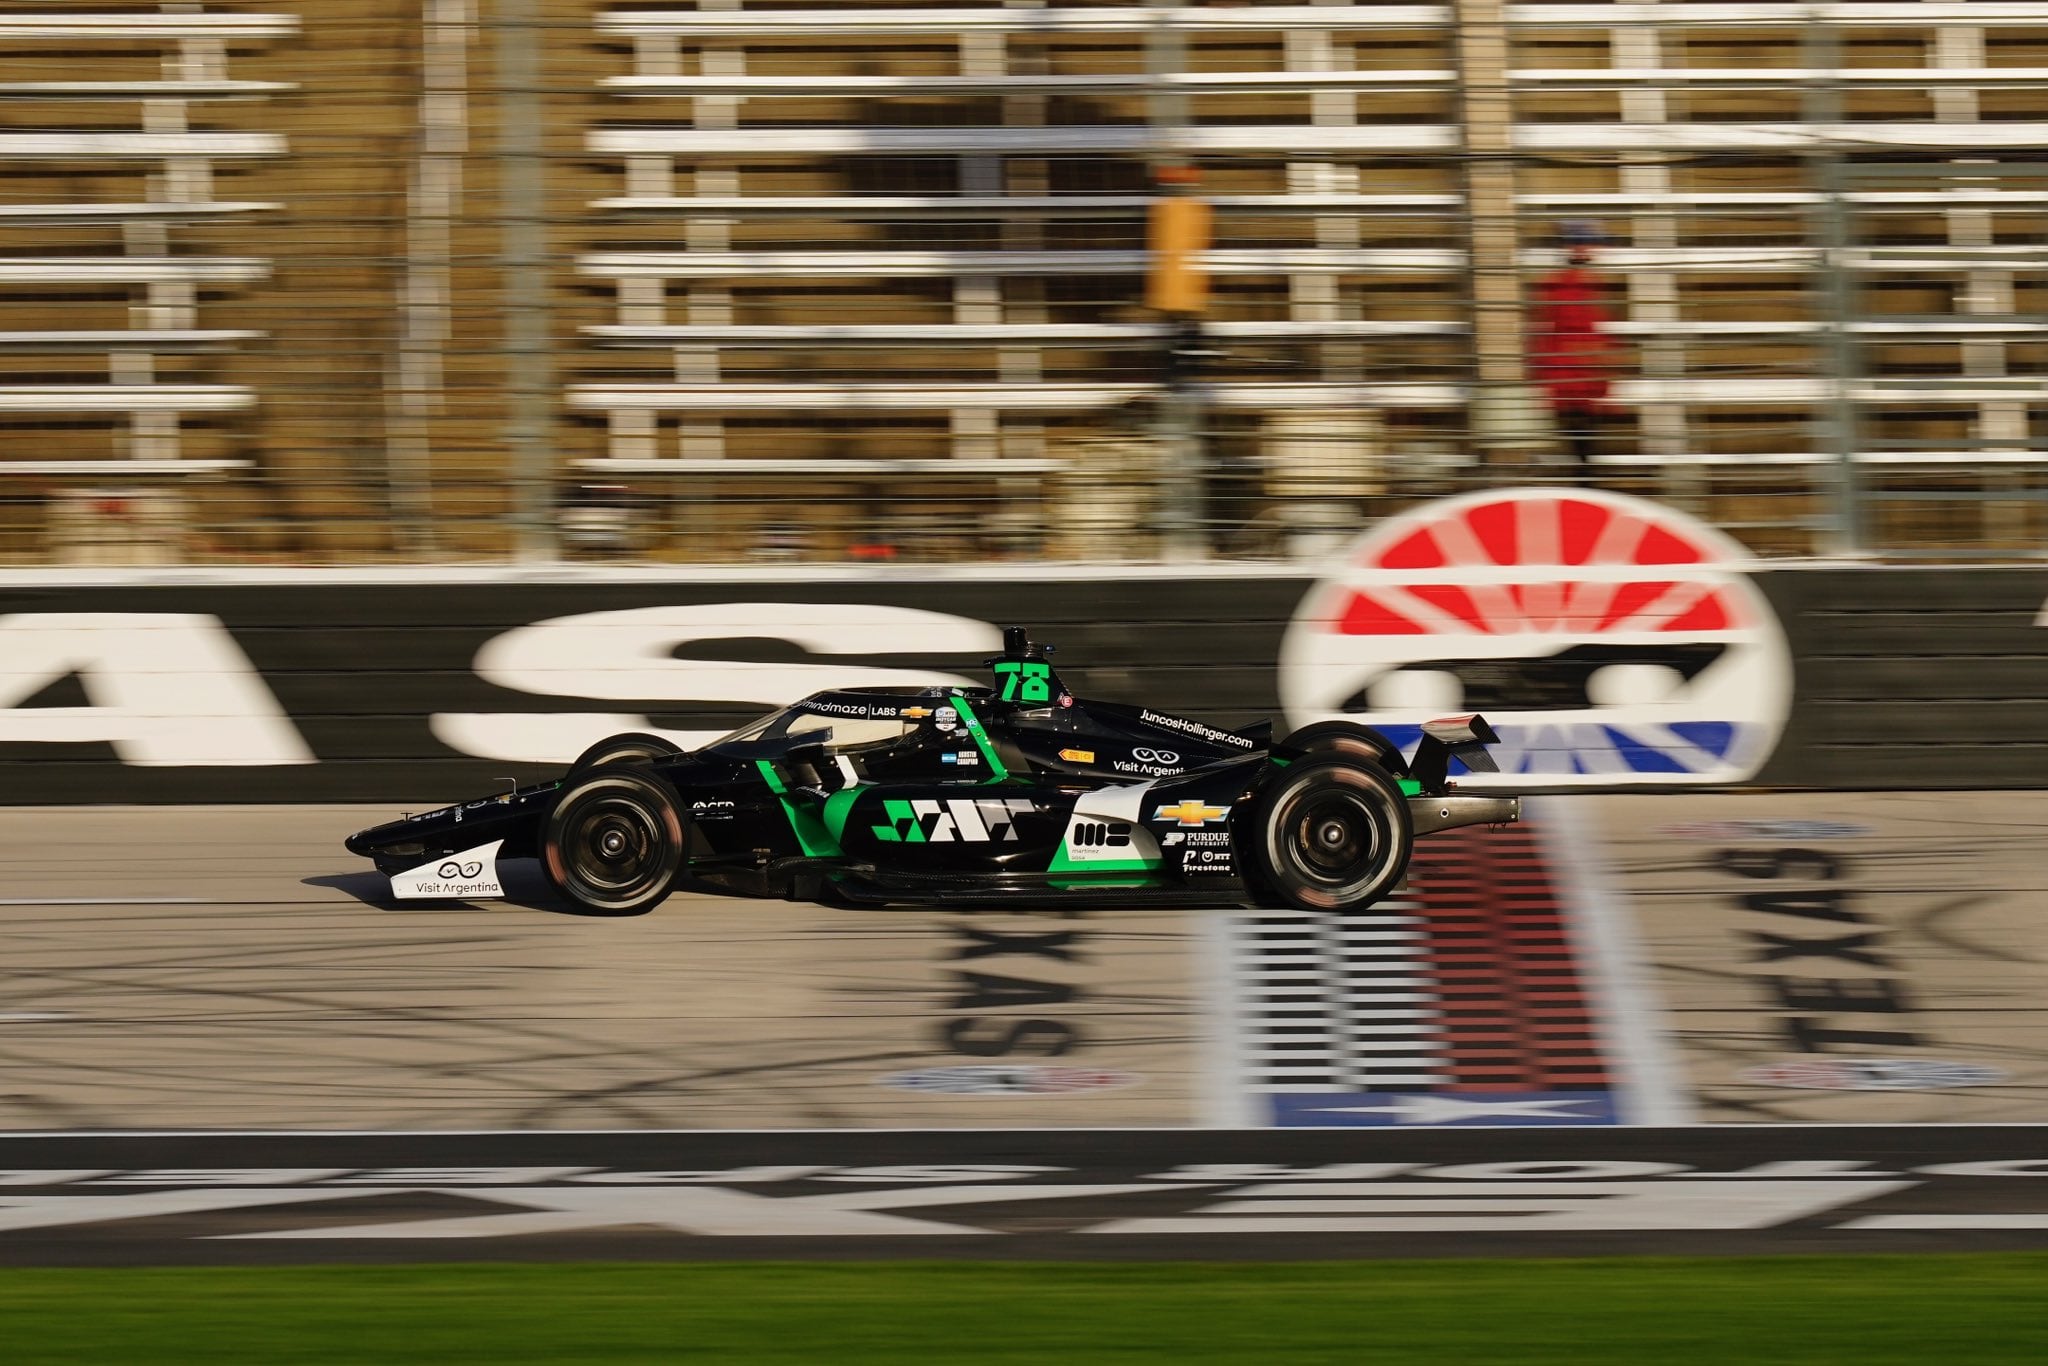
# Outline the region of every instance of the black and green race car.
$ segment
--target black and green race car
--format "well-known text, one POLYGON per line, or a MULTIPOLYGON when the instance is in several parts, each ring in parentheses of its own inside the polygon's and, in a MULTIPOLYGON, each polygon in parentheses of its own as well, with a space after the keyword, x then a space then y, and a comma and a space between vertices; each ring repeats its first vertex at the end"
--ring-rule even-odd
POLYGON ((561 896, 591 914, 646 913, 677 887, 840 903, 999 903, 1013 901, 1279 906, 1318 911, 1362 911, 1400 885, 1416 836, 1453 827, 1518 819, 1518 798, 1455 794, 1450 760, 1487 772, 1493 732, 1478 715, 1432 721, 1409 757, 1373 729, 1343 722, 1320 722, 1273 741, 1269 722, 1237 731, 1130 704, 1078 699, 1061 683, 1044 648, 1010 627, 989 688, 851 689, 815 693, 692 752, 651 734, 621 734, 591 747, 560 779, 408 817, 349 836, 346 848, 375 861, 401 899, 502 896, 498 861, 532 856, 561 896))

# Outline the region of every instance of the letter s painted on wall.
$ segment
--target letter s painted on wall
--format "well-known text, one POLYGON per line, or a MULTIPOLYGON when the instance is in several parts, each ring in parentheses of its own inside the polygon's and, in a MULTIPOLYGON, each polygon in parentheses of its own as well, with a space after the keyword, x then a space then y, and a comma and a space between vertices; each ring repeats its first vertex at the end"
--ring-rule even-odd
MULTIPOLYGON (((746 663, 672 657, 679 646, 724 639, 782 638, 818 655, 872 655, 880 649, 920 655, 981 655, 1001 649, 1001 632, 987 622, 935 612, 862 603, 757 602, 655 607, 560 617, 513 629, 487 641, 474 660, 475 673, 487 682, 529 694, 645 703, 652 701, 758 704, 765 711, 821 689, 872 686, 911 688, 972 683, 959 675, 923 670, 826 663, 746 663)), ((533 763, 567 763, 591 743, 618 732, 650 730, 646 716, 628 712, 532 713, 436 713, 430 722, 434 736, 452 749, 478 757, 533 763)), ((657 731, 687 749, 718 739, 719 731, 657 731)))

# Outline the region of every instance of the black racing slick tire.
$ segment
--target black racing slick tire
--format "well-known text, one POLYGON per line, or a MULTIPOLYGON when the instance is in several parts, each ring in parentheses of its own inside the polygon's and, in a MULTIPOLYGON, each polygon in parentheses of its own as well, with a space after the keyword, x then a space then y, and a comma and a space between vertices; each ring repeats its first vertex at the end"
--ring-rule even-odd
POLYGON ((545 822, 541 842, 541 862, 545 875, 559 894, 586 913, 611 916, 644 915, 666 898, 683 868, 687 843, 686 819, 673 788, 653 775, 624 765, 568 777, 545 822))
POLYGON ((571 766, 571 772, 613 764, 644 765, 653 761, 682 753, 681 748, 664 738, 653 734, 629 732, 613 735, 592 745, 580 754, 571 766))
POLYGON ((1379 765, 1341 754, 1297 760, 1262 793, 1254 810, 1252 853, 1262 889, 1283 905, 1314 912, 1361 912, 1394 890, 1405 876, 1414 840, 1412 816, 1397 781, 1379 765))
POLYGON ((1364 759, 1396 775, 1408 772, 1406 759, 1394 742, 1376 729, 1357 723, 1333 720, 1316 722, 1290 733, 1276 748, 1304 751, 1313 754, 1342 754, 1364 759))

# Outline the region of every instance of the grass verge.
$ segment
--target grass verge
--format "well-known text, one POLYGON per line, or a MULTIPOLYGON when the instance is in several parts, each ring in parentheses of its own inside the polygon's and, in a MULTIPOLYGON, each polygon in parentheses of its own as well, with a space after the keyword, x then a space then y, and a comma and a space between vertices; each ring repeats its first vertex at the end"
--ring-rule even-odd
POLYGON ((1252 1264, 719 1263, 0 1270, 0 1359, 9 1363, 466 1362, 949 1363, 1244 1362, 1688 1366, 1694 1363, 1850 1363, 1861 1366, 2048 1362, 2048 1253, 1903 1256, 1252 1264))

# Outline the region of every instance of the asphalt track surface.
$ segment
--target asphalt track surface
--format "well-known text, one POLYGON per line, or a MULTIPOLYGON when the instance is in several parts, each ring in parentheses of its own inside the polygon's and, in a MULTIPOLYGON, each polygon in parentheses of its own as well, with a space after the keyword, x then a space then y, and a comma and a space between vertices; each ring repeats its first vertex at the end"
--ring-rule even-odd
POLYGON ((513 1260, 955 1258, 1214 1260, 2021 1249, 2048 1246, 2048 1128, 2014 1127, 1415 1132, 997 1131, 958 1133, 25 1136, 0 1139, 0 1265, 227 1264, 513 1260))
POLYGON ((390 807, 12 808, 0 816, 0 930, 9 948, 0 986, 0 1129, 472 1129, 920 1128, 1019 1123, 1014 1103, 909 1090, 883 1081, 936 1060, 966 1063, 1033 1019, 1041 1049, 1086 1030, 1085 1063, 1111 1059, 1140 1082, 1108 1092, 1034 1098, 1030 1124, 1189 1125, 1202 1072, 1201 916, 1151 910, 1072 918, 1033 913, 969 914, 909 908, 870 911, 679 893, 645 917, 579 916, 555 898, 530 860, 505 863, 506 901, 393 903, 386 879, 339 845, 346 834, 397 813, 390 807))
MULTIPOLYGON (((866 912, 687 895, 631 921, 572 916, 523 865, 509 865, 507 903, 401 906, 337 841, 388 808, 12 808, 0 822, 0 1131, 0 1264, 775 1257, 1258 1258, 1954 1249, 2048 1247, 2048 1125, 1750 1125, 1689 1129, 1234 1130, 1204 1106, 1215 1063, 1213 919, 1183 912, 1119 912, 1076 919, 1026 907, 991 917, 914 910, 866 912), (939 1059, 960 1063, 1025 1017, 1088 1037, 1086 1057, 1116 1060, 1114 1088, 1030 1099, 935 1093, 891 1082, 939 1059), (978 1004, 968 968, 1012 982, 978 1004)), ((1988 880, 2015 913, 2040 901, 2042 794, 2019 794, 1948 883, 1988 880)), ((2013 999, 2040 999, 2041 961, 2012 925, 2005 938, 2013 999)), ((2031 1060, 1979 1048, 2021 1080, 2031 1060)), ((2005 1102, 2032 1119, 2031 1090, 2005 1102)), ((1907 1099, 1937 1114, 1940 1092, 1907 1099)))

